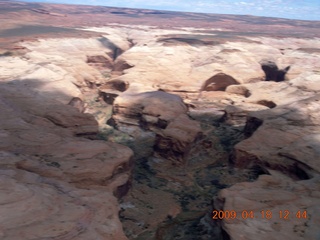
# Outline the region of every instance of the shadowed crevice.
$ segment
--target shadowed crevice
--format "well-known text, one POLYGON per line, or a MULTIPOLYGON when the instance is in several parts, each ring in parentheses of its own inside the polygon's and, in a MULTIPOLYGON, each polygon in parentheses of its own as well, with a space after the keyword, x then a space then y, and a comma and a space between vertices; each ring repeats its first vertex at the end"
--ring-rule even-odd
POLYGON ((290 66, 287 66, 287 67, 283 69, 279 69, 276 63, 270 60, 263 60, 260 62, 262 70, 265 72, 265 81, 271 81, 280 82, 285 80, 285 76, 288 71, 290 70, 290 66))

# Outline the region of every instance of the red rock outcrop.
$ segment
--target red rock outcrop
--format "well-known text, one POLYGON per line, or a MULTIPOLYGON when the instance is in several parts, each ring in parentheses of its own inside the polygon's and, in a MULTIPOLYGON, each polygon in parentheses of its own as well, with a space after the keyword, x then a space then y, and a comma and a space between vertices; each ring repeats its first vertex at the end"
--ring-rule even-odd
POLYGON ((277 239, 281 238, 292 239, 317 239, 319 232, 314 223, 319 221, 319 177, 320 169, 319 164, 320 154, 319 127, 320 96, 317 90, 320 84, 315 81, 318 74, 314 73, 304 74, 295 79, 280 83, 263 82, 246 84, 243 85, 252 93, 243 103, 243 109, 248 109, 248 104, 260 104, 271 108, 263 110, 248 112, 244 133, 245 139, 234 146, 234 154, 231 159, 237 168, 247 168, 258 166, 263 168, 265 172, 272 175, 261 175, 257 181, 249 183, 240 183, 220 192, 213 208, 220 210, 235 210, 237 214, 237 219, 223 218, 220 224, 230 239, 277 239))
POLYGON ((94 55, 96 56, 87 56, 87 63, 89 63, 91 65, 95 66, 99 68, 103 68, 112 69, 113 67, 113 60, 108 56, 98 55, 94 55))
POLYGON ((201 90, 204 91, 224 91, 228 86, 233 85, 240 84, 231 76, 227 75, 223 73, 218 73, 220 74, 217 74, 205 81, 201 90))
MULTIPOLYGON (((234 215, 229 215, 223 219, 222 226, 231 240, 250 240, 259 239, 263 240, 276 239, 291 239, 295 240, 310 239, 318 239, 319 233, 318 223, 320 220, 320 197, 320 186, 319 177, 308 180, 300 181, 295 181, 275 171, 270 171, 271 175, 261 175, 257 181, 253 182, 249 182, 239 183, 227 189, 221 190, 214 202, 214 208, 223 212, 232 211, 234 215)), ((218 222, 219 220, 213 220, 218 222)))
MULTIPOLYGON (((140 10, 119 10, 103 8, 81 7, 82 14, 78 14, 77 6, 65 6, 61 10, 57 4, 38 9, 41 14, 29 11, 26 3, 11 3, 22 11, 23 15, 3 9, 0 47, 11 41, 22 45, 0 53, 0 146, 1 154, 0 169, 1 239, 126 239, 119 224, 117 203, 114 196, 121 197, 127 192, 131 181, 131 160, 133 153, 129 148, 111 142, 92 140, 100 127, 110 127, 105 125, 111 107, 103 103, 97 121, 91 114, 83 114, 67 104, 73 97, 95 102, 84 98, 86 91, 93 91, 97 98, 99 93, 106 102, 114 104, 114 113, 111 122, 137 143, 132 147, 138 160, 155 153, 176 163, 183 161, 201 132, 199 122, 189 119, 186 114, 206 125, 214 136, 216 130, 228 149, 244 138, 248 138, 237 144, 233 160, 237 168, 258 165, 272 176, 261 176, 257 182, 240 184, 220 192, 216 208, 223 209, 262 211, 269 207, 276 211, 286 208, 292 213, 298 208, 318 213, 319 197, 318 181, 319 165, 319 96, 314 92, 319 91, 319 40, 296 37, 308 25, 308 36, 317 36, 314 30, 319 23, 296 22, 283 28, 285 20, 278 28, 279 37, 260 36, 261 25, 257 25, 255 17, 241 17, 247 20, 235 25, 235 16, 230 16, 217 20, 217 16, 203 16, 191 14, 200 21, 185 20, 192 15, 164 12, 160 20, 149 14, 148 22, 162 27, 142 26, 141 16, 148 13, 140 10), (277 63, 280 69, 290 65, 286 81, 280 82, 263 81, 266 77, 259 62, 263 57, 277 63), (140 26, 106 25, 112 22, 128 23, 128 17, 140 26), (30 31, 27 38, 8 35, 15 31, 30 31), (277 169, 299 181, 290 180, 273 172, 269 168, 277 169), (220 26, 229 29, 212 29, 208 21, 211 17, 220 26), (208 28, 176 28, 166 29, 162 26, 185 25, 208 28), (246 30, 237 36, 229 28, 239 27, 246 30), (55 12, 68 13, 67 18, 52 16, 55 12), (214 90, 214 92, 203 92, 202 99, 196 99, 200 90, 214 90), (189 112, 181 97, 193 107, 189 112), (38 26, 25 25, 37 22, 43 16, 38 26), (182 96, 156 91, 161 89, 182 96), (86 25, 86 29, 69 29, 86 25), (40 31, 52 31, 49 36, 40 31), (201 89, 207 79, 207 89, 201 89), (284 31, 291 36, 283 38, 284 31), (184 21, 172 21, 181 17, 184 21), (235 139, 229 139, 232 134, 236 135, 235 139), (16 20, 9 22, 11 16, 16 20)), ((179 192, 181 205, 171 193, 151 187, 140 187, 131 192, 138 203, 130 213, 132 234, 145 233, 149 223, 155 228, 159 223, 178 215, 188 199, 191 205, 201 203, 196 198, 215 194, 215 187, 225 188, 227 184, 236 182, 237 178, 220 182, 221 178, 232 178, 231 174, 213 178, 210 171, 204 175, 206 184, 199 186, 200 173, 194 174, 192 167, 201 168, 223 157, 223 168, 227 172, 227 154, 218 151, 219 141, 216 136, 200 143, 189 160, 190 174, 176 171, 171 162, 155 157, 152 164, 162 170, 156 173, 165 180, 158 184, 181 192, 181 187, 191 188, 194 181, 196 190, 185 198, 179 192), (148 207, 138 221, 134 217, 148 207), (169 204, 165 212, 161 210, 169 204), (157 204, 146 204, 152 201, 157 204)), ((225 221, 221 224, 232 239, 314 238, 319 219, 311 214, 310 219, 297 222, 262 221, 255 219, 225 221)), ((264 31, 274 34, 275 20, 264 19, 264 31)), ((152 161, 145 164, 146 172, 151 169, 152 161)), ((267 80, 277 79, 278 72, 267 80)))
POLYGON ((302 100, 289 104, 279 106, 273 109, 255 112, 250 114, 250 118, 260 119, 262 125, 255 131, 251 137, 241 142, 235 146, 235 154, 234 161, 237 166, 247 166, 253 163, 261 163, 269 167, 282 170, 288 172, 295 172, 295 168, 301 168, 308 173, 308 167, 320 173, 319 160, 320 156, 318 151, 320 143, 318 133, 320 115, 319 117, 320 105, 318 103, 320 99, 320 95, 318 94, 313 97, 302 100))
POLYGON ((1 154, 0 177, 1 181, 0 185, 1 225, 0 236, 2 240, 25 239, 31 240, 42 239, 77 239, 81 240, 92 239, 106 239, 123 240, 127 239, 123 233, 121 225, 118 216, 117 200, 112 194, 104 188, 81 189, 65 182, 41 176, 33 172, 16 169, 9 165, 4 165, 3 161, 21 161, 22 157, 2 151, 1 154))
POLYGON ((111 122, 119 129, 128 132, 133 132, 132 128, 150 130, 156 134, 155 151, 166 158, 176 161, 182 162, 189 149, 191 144, 200 136, 201 132, 199 123, 190 119, 186 114, 188 109, 179 96, 160 91, 155 92, 148 92, 136 94, 127 94, 125 93, 116 98, 113 107, 114 111, 111 122))
POLYGON ((31 87, 26 84, 29 80, 17 81, 0 82, 0 152, 0 196, 1 212, 0 216, 1 228, 0 233, 1 239, 77 239, 127 239, 123 233, 121 224, 118 218, 118 204, 115 196, 120 197, 126 193, 131 180, 131 160, 133 153, 129 148, 115 143, 87 139, 79 136, 84 135, 95 135, 98 131, 98 124, 92 115, 81 113, 74 108, 58 101, 51 96, 59 96, 60 92, 46 95, 36 86, 31 87))

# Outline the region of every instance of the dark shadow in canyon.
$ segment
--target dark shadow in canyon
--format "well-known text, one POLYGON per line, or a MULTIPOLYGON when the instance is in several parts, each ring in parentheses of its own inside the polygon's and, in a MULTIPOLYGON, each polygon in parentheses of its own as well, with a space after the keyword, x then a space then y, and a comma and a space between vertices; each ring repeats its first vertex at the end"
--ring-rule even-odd
MULTIPOLYGON (((209 130, 209 136, 195 144, 192 155, 188 162, 191 170, 192 179, 186 175, 188 166, 174 167, 170 166, 166 169, 167 175, 177 177, 184 173, 187 177, 181 180, 182 189, 174 190, 172 183, 179 182, 171 179, 167 179, 158 175, 156 169, 151 165, 152 159, 148 158, 141 158, 136 160, 136 164, 133 174, 135 187, 139 184, 143 184, 151 188, 159 188, 172 194, 183 210, 182 214, 174 218, 170 215, 157 229, 153 229, 156 233, 156 238, 149 238, 141 236, 137 238, 130 234, 129 239, 152 239, 163 240, 168 239, 187 240, 200 239, 204 240, 215 239, 230 240, 229 236, 216 225, 210 217, 212 209, 211 201, 218 191, 240 181, 254 181, 260 174, 266 174, 264 167, 278 168, 267 163, 260 163, 247 170, 240 170, 233 168, 229 161, 234 146, 244 139, 253 135, 263 123, 261 119, 255 119, 252 124, 246 123, 234 125, 227 120, 215 122, 210 125, 206 122, 203 126, 205 130, 209 130), (240 171, 239 178, 234 177, 240 171), (196 205, 199 211, 194 211, 196 205), (208 163, 204 160, 211 159, 208 163), (219 142, 214 139, 218 138, 219 142), (188 184, 184 186, 184 182, 188 184)), ((297 21, 282 19, 259 18, 252 16, 242 16, 181 13, 166 11, 148 13, 139 10, 98 7, 82 7, 75 9, 67 8, 63 12, 76 15, 95 13, 100 13, 104 16, 112 16, 112 18, 97 18, 102 22, 122 22, 127 24, 128 20, 141 24, 152 20, 152 15, 161 17, 150 22, 155 24, 172 26, 173 22, 178 25, 201 27, 214 22, 217 28, 232 27, 240 32, 214 31, 206 31, 208 36, 170 36, 162 42, 175 45, 184 44, 193 46, 214 45, 232 39, 240 39, 244 41, 245 37, 266 36, 274 35, 279 36, 294 36, 303 37, 316 36, 316 30, 320 28, 319 22, 297 21), (295 32, 289 27, 276 29, 271 26, 279 23, 297 27, 295 32), (148 21, 138 18, 138 14, 148 15, 148 21), (171 21, 176 17, 181 17, 181 21, 171 21), (301 27, 309 27, 305 32, 301 31, 301 27), (221 24, 223 19, 227 20, 227 25, 221 24), (238 24, 231 21, 238 21, 246 24, 238 24), (119 20, 117 16, 128 16, 119 20), (132 10, 132 14, 126 13, 132 10), (190 19, 195 22, 191 23, 190 19)), ((63 98, 74 97, 58 91, 42 92, 38 90, 44 83, 36 79, 29 79, 28 82, 15 80, 11 83, 1 83, 0 88, 9 86, 12 91, 16 84, 21 87, 15 93, 19 97, 34 98, 38 101, 48 102, 47 111, 56 111, 56 106, 64 107, 68 110, 72 108, 57 101, 57 96, 63 98)), ((1 32, 2 36, 21 36, 16 31, 20 29, 25 34, 45 34, 50 32, 67 34, 69 28, 63 26, 75 24, 57 18, 57 23, 52 23, 60 27, 49 28, 45 26, 35 29, 35 27, 21 28, 1 32)), ((310 178, 308 166, 298 163, 290 170, 299 179, 306 179, 310 178)), ((106 47, 114 50, 110 57, 114 61, 124 52, 107 38, 101 38, 101 42, 106 47)), ((28 4, 28 7, 16 4, 14 8, 6 7, 1 7, 0 13, 18 11, 29 8, 44 7, 40 4, 28 4)), ((132 140, 115 140, 132 148, 132 140)), ((101 136, 97 139, 109 140, 113 133, 109 131, 107 136, 101 136)), ((278 109, 272 102, 263 102, 262 104, 272 108, 278 109)), ((277 74, 268 80, 279 79, 277 74)), ((125 215, 121 211, 120 216, 125 220, 125 215)), ((47 16, 39 14, 34 14, 35 18, 41 16, 47 16)), ((298 162, 298 159, 287 159, 293 162, 298 162)), ((151 207, 146 203, 144 207, 151 207)), ((9 102, 5 98, 3 102, 9 102)), ((320 143, 314 142, 315 146, 320 143)), ((162 198, 159 194, 158 200, 162 198)), ((279 169, 285 171, 288 169, 279 169)))
MULTIPOLYGON (((33 114, 39 117, 47 119, 58 127, 75 129, 75 137, 82 137, 91 138, 97 134, 99 126, 93 115, 88 113, 82 113, 77 106, 72 106, 72 104, 68 104, 75 96, 68 95, 64 92, 54 89, 48 91, 47 87, 46 91, 40 89, 51 83, 43 80, 35 79, 25 79, 21 80, 13 79, 10 81, 2 82, 0 85, 1 92, 3 92, 1 97, 3 102, 11 108, 17 110, 17 115, 21 110, 22 118, 33 114), (90 122, 91 126, 97 129, 92 132, 88 132, 79 130, 78 134, 76 129, 81 129, 83 119, 87 118, 90 122), (63 114, 67 114, 66 119, 69 119, 63 124, 63 114), (74 123, 70 121, 70 117, 74 117, 74 123), (20 100, 13 100, 16 99, 25 99, 24 101, 20 100)), ((25 121, 30 121, 28 116, 25 121)), ((85 99, 79 99, 82 101, 85 99)))
MULTIPOLYGON (((309 166, 300 159, 294 157, 289 153, 282 152, 282 148, 285 149, 285 147, 280 148, 279 145, 279 149, 275 150, 275 156, 277 160, 273 159, 272 155, 269 156, 270 159, 266 159, 262 160, 255 156, 248 154, 248 158, 251 162, 250 166, 254 168, 259 167, 266 175, 268 171, 265 169, 270 169, 279 171, 296 181, 301 180, 305 180, 309 179, 318 174, 316 170, 309 166)), ((298 116, 304 113, 299 108, 292 104, 289 104, 291 107, 285 106, 286 112, 281 114, 277 113, 277 107, 284 107, 279 105, 266 110, 261 110, 261 112, 268 113, 265 118, 265 119, 257 117, 253 114, 248 116, 245 124, 243 128, 243 133, 241 141, 249 138, 265 123, 263 122, 272 119, 277 119, 281 120, 285 115, 294 113, 297 117, 298 116)), ((316 125, 310 116, 302 120, 296 120, 296 122, 293 120, 288 124, 292 126, 300 126, 301 128, 304 126, 316 126, 316 125)), ((307 146, 305 147, 316 152, 315 146, 319 146, 320 142, 316 141, 317 142, 309 143, 313 146, 307 146)), ((230 162, 232 166, 236 158, 235 153, 231 148, 230 155, 230 162)), ((309 97, 306 99, 299 101, 308 101, 309 97)), ((309 99, 316 99, 316 96, 309 99)))
MULTIPOLYGON (((133 187, 138 184, 145 184, 151 188, 164 190, 172 193, 181 205, 183 212, 175 218, 168 217, 166 221, 159 225, 154 239, 160 240, 171 239, 201 239, 206 240, 213 239, 228 239, 226 232, 220 230, 220 227, 214 223, 210 216, 210 212, 212 211, 211 200, 221 189, 231 186, 223 181, 223 178, 232 178, 237 170, 233 169, 230 175, 230 168, 227 157, 229 153, 225 153, 216 163, 202 166, 194 170, 195 180, 195 185, 192 187, 184 187, 178 192, 172 191, 168 186, 169 181, 164 178, 160 178, 156 176, 157 172, 149 163, 150 159, 138 159, 133 173, 134 179, 133 187), (193 211, 191 206, 196 202, 200 205, 198 207, 202 211, 193 211), (205 229, 204 224, 210 223, 211 227, 205 229), (203 192, 198 189, 207 189, 209 190, 203 192)), ((216 123, 217 129, 212 133, 221 140, 223 138, 222 145, 229 145, 226 149, 231 149, 242 137, 246 138, 251 136, 263 123, 261 120, 257 119, 253 121, 248 120, 246 124, 241 126, 236 127, 238 135, 242 131, 243 136, 238 140, 233 139, 240 137, 233 135, 232 130, 227 137, 226 129, 230 130, 233 126, 220 121, 216 123)), ((1 84, 0 88, 4 86, 14 89, 16 87, 24 89, 20 96, 27 96, 32 97, 41 95, 40 100, 51 102, 53 97, 63 93, 55 91, 44 95, 38 91, 44 83, 36 79, 19 81, 15 80, 11 82, 1 84)), ((242 181, 254 181, 259 175, 268 173, 259 165, 255 165, 248 171, 243 173, 245 176, 242 181)), ((302 179, 308 179, 309 176, 299 164, 295 169, 297 175, 302 179)), ((181 171, 182 167, 176 167, 171 173, 181 171)), ((125 222, 125 215, 121 210, 120 215, 125 222)), ((54 111, 54 105, 48 104, 48 110, 52 107, 54 111)), ((199 156, 195 156, 195 161, 199 163, 199 156)), ((131 236, 127 236, 131 239, 136 239, 131 236)), ((59 104, 54 99, 55 104, 59 104)), ((209 147, 209 150, 214 147, 209 147)), ((71 98, 73 96, 66 96, 71 98)))
MULTIPOLYGON (((282 169, 277 166, 263 162, 259 162, 248 169, 241 170, 233 168, 229 161, 234 146, 239 142, 253 135, 263 124, 263 120, 256 118, 246 118, 246 116, 242 116, 243 124, 235 125, 229 122, 228 115, 226 119, 221 119, 216 122, 209 124, 205 122, 202 123, 204 130, 210 130, 208 136, 195 144, 192 148, 191 154, 186 166, 169 166, 161 172, 155 167, 152 158, 145 158, 137 159, 133 171, 133 188, 145 185, 152 189, 159 189, 173 195, 175 200, 180 204, 182 211, 178 216, 174 218, 170 216, 155 229, 149 229, 155 234, 153 239, 162 240, 169 239, 186 240, 200 239, 204 240, 215 239, 228 240, 227 234, 211 219, 212 203, 212 199, 220 190, 228 187, 240 181, 255 181, 259 175, 268 174, 265 168, 273 168, 288 173, 288 169, 282 169), (181 172, 186 174, 178 182, 189 181, 189 185, 185 187, 182 183, 180 189, 173 189, 172 185, 175 181, 166 177, 169 176, 177 177, 181 172), (159 173, 168 175, 164 177, 159 177, 159 173), (206 161, 211 157, 211 161, 206 161)), ((0 88, 5 90, 9 94, 11 90, 19 98, 32 98, 36 101, 48 102, 47 111, 56 111, 57 106, 70 109, 71 107, 58 101, 57 96, 64 98, 70 98, 74 97, 55 90, 48 92, 41 92, 41 87, 47 83, 36 79, 28 79, 24 80, 14 80, 0 84, 0 88)), ((288 159, 288 156, 283 156, 293 163, 289 170, 299 180, 308 179, 312 177, 310 174, 311 168, 295 159, 288 159)), ((121 210, 120 215, 123 222, 129 220, 126 219, 125 210, 121 210)), ((143 237, 139 238, 135 238, 131 235, 128 235, 129 239, 145 239, 143 237)), ((292 107, 293 110, 299 113, 299 109, 292 107)), ((8 98, 3 101, 10 104, 8 98)), ((132 147, 128 141, 127 146, 132 147)), ((23 112, 23 106, 19 106, 23 112)), ((280 106, 274 106, 275 109, 280 106)), ((316 141, 314 144, 319 145, 316 141)), ((161 198, 160 194, 157 198, 161 198)))
POLYGON ((105 48, 110 49, 112 50, 112 54, 110 56, 113 61, 114 61, 125 51, 123 50, 107 38, 105 37, 101 37, 97 39, 99 40, 99 41, 105 48))
POLYGON ((290 66, 288 66, 283 69, 279 69, 276 63, 272 61, 268 60, 264 60, 260 62, 262 70, 265 72, 265 81, 271 81, 280 82, 285 80, 285 77, 286 73, 290 70, 290 66))

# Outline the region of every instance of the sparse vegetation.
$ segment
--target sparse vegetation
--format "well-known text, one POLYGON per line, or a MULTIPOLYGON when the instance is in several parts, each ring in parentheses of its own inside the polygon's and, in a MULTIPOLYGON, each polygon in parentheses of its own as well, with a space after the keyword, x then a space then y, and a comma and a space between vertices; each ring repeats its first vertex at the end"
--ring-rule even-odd
POLYGON ((102 72, 101 71, 102 76, 107 79, 110 79, 111 77, 111 73, 106 71, 102 72))

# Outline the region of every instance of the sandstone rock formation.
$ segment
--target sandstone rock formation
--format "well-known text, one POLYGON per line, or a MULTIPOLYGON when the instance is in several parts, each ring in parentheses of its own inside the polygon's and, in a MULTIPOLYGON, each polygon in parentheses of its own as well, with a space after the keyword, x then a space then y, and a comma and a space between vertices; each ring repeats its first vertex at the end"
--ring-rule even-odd
POLYGON ((223 73, 218 73, 220 74, 217 74, 205 81, 205 82, 201 90, 204 91, 223 91, 230 85, 235 85, 239 83, 232 77, 223 73))
MULTIPOLYGON (((219 238, 220 229, 208 218, 210 199, 221 189, 239 183, 220 192, 213 208, 237 211, 240 215, 244 210, 253 211, 256 216, 269 209, 275 214, 273 219, 223 219, 220 225, 228 239, 265 239, 269 238, 308 239, 317 238, 319 194, 319 93, 320 43, 318 38, 297 37, 290 32, 308 25, 308 36, 318 36, 313 25, 299 22, 276 31, 288 34, 275 37, 260 34, 261 25, 256 25, 252 32, 246 31, 257 19, 245 16, 248 22, 233 26, 234 16, 225 16, 226 20, 207 15, 199 20, 198 14, 173 16, 166 12, 161 12, 161 20, 154 21, 155 12, 145 10, 80 8, 83 14, 76 14, 79 9, 69 6, 60 11, 56 5, 26 11, 27 3, 14 3, 15 7, 22 7, 22 14, 4 13, 0 42, 0 48, 8 42, 16 44, 9 49, 0 49, 0 197, 0 238, 9 240, 20 239, 126 239, 119 222, 117 198, 124 197, 133 182, 133 188, 121 203, 121 212, 127 237, 182 239, 204 238, 219 238), (7 36, 11 29, 35 30, 33 25, 41 15, 46 15, 41 29, 63 31, 46 35, 29 34, 27 39, 7 36), (183 25, 180 19, 185 16, 198 18, 196 24, 190 20, 186 27, 170 27, 173 23, 183 25), (141 25, 139 16, 147 15, 156 26, 141 25), (213 30, 207 21, 211 17, 225 28, 213 30), (298 210, 308 211, 308 218, 293 217, 298 210), (290 211, 290 222, 280 218, 279 212, 290 211), (16 25, 22 15, 29 18, 20 29, 16 25), (140 25, 107 24, 117 21, 127 23, 129 19, 140 25), (246 30, 236 35, 232 30, 239 26, 246 30), (16 22, 9 22, 7 16, 15 16, 16 22), (94 20, 90 16, 91 9, 95 14, 94 20), (132 174, 134 157, 136 166, 132 174), (130 149, 116 142, 126 144, 130 149)), ((277 28, 272 20, 270 25, 264 25, 266 33, 277 28)))
MULTIPOLYGON (((319 232, 316 228, 312 227, 317 218, 317 207, 319 200, 316 188, 319 176, 319 141, 318 137, 319 125, 319 94, 317 90, 320 84, 314 80, 318 77, 317 71, 313 69, 312 73, 304 73, 293 79, 280 83, 265 82, 249 83, 241 85, 252 94, 243 100, 240 106, 237 98, 233 98, 234 104, 244 115, 235 115, 240 119, 247 115, 246 125, 243 131, 246 139, 235 145, 231 160, 236 167, 245 168, 256 167, 263 168, 264 174, 268 173, 272 175, 261 175, 257 182, 237 184, 228 189, 221 191, 215 203, 214 208, 222 210, 236 210, 239 218, 235 220, 229 219, 223 219, 221 225, 231 239, 267 239, 274 238, 307 239, 317 239, 319 232), (251 104, 260 104, 269 108, 252 111, 251 104), (271 211, 274 215, 268 219, 262 218, 262 214, 266 214, 266 211, 271 211), (249 212, 255 216, 245 219, 240 215, 249 212), (284 210, 290 218, 284 219, 284 210), (301 217, 304 212, 308 217, 301 217), (302 76, 313 76, 308 78, 302 76)), ((231 107, 226 107, 227 117, 231 107)), ((237 93, 236 90, 231 89, 226 91, 237 93)), ((300 66, 294 64, 293 71, 300 66)), ((310 68, 314 67, 311 63, 310 68)))
POLYGON ((320 202, 319 195, 319 177, 308 180, 300 181, 296 182, 285 176, 274 171, 270 171, 270 175, 261 175, 257 181, 250 183, 240 183, 236 184, 230 188, 222 190, 215 200, 215 208, 223 211, 230 210, 236 211, 236 219, 227 218, 221 223, 231 239, 263 239, 292 239, 296 240, 309 239, 317 239, 319 235, 319 229, 316 224, 319 220, 319 206, 320 202))
MULTIPOLYGON (((0 233, 1 239, 7 240, 20 239, 77 239, 120 239, 124 240, 127 239, 124 235, 118 217, 117 199, 111 193, 104 188, 88 189, 77 188, 72 185, 60 180, 44 177, 33 172, 16 169, 12 163, 20 161, 24 158, 30 158, 27 156, 21 157, 7 152, 1 151, 1 159, 0 174, 1 184, 0 197, 1 211, 1 229, 0 233)), ((52 164, 50 168, 57 168, 57 165, 52 164)))
POLYGON ((248 97, 252 94, 250 92, 245 86, 241 85, 230 85, 226 88, 226 92, 237 94, 247 97, 248 97))
POLYGON ((183 162, 184 157, 186 156, 191 144, 199 137, 201 132, 199 123, 190 119, 187 115, 187 107, 179 96, 160 91, 135 94, 125 93, 116 98, 113 108, 113 117, 108 121, 121 130, 131 133, 133 132, 132 128, 139 132, 143 131, 139 129, 150 130, 156 134, 155 144, 154 148, 156 152, 165 157, 174 161, 183 162))
POLYGON ((86 109, 86 104, 82 101, 83 100, 77 97, 73 97, 69 102, 68 105, 75 107, 80 113, 83 113, 86 109))
MULTIPOLYGON (((98 124, 94 117, 90 114, 81 113, 75 108, 66 104, 64 100, 71 99, 73 93, 79 91, 71 82, 73 78, 69 75, 63 78, 64 71, 58 72, 49 78, 45 69, 18 58, 0 59, 3 64, 0 88, 0 109, 1 113, 0 122, 1 129, 0 140, 1 158, 0 162, 1 192, 1 239, 82 239, 126 239, 118 218, 118 210, 116 196, 121 197, 128 191, 130 183, 132 151, 128 148, 115 143, 100 141, 93 141, 80 136, 95 136, 98 131, 98 124), (16 68, 18 63, 26 63, 17 71, 12 72, 10 77, 10 69, 16 68), (32 79, 23 76, 25 70, 38 78, 32 79), (21 74, 18 81, 15 74, 21 74), (61 78, 60 82, 53 80, 61 78), (76 90, 68 92, 71 88, 76 90)), ((53 64, 49 66, 53 69, 62 69, 53 64)))
POLYGON ((120 80, 114 79, 116 80, 110 80, 106 82, 101 86, 99 88, 99 95, 105 102, 112 105, 116 97, 118 97, 120 94, 128 89, 129 85, 128 83, 121 80, 120 80))
POLYGON ((259 119, 262 124, 253 135, 253 136, 235 146, 235 164, 245 166, 253 162, 263 162, 268 166, 278 169, 283 169, 283 171, 295 172, 295 168, 300 169, 301 167, 307 176, 311 176, 308 167, 318 172, 320 169, 318 165, 319 153, 317 149, 320 147, 317 135, 318 134, 319 124, 319 94, 290 104, 279 106, 273 109, 255 112, 250 114, 251 118, 259 119))

